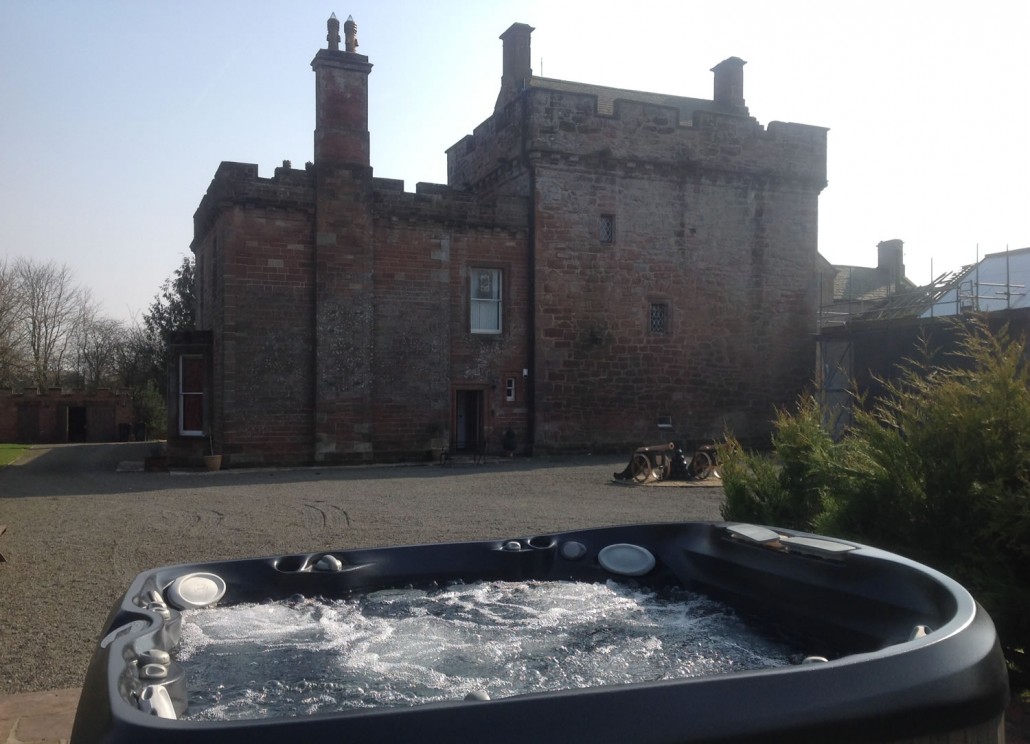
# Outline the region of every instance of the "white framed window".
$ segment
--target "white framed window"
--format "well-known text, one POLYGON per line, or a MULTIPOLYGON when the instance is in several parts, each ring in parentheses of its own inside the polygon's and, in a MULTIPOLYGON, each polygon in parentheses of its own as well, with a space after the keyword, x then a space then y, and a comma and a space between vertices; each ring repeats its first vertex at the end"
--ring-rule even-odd
POLYGON ((179 359, 179 434, 187 436, 199 436, 204 434, 204 357, 200 355, 182 355, 179 359))
POLYGON ((512 402, 516 401, 516 378, 512 377, 508 377, 505 381, 505 398, 506 402, 512 402))
POLYGON ((483 334, 499 334, 502 329, 502 273, 501 269, 483 268, 471 268, 470 273, 470 329, 472 333, 483 334))

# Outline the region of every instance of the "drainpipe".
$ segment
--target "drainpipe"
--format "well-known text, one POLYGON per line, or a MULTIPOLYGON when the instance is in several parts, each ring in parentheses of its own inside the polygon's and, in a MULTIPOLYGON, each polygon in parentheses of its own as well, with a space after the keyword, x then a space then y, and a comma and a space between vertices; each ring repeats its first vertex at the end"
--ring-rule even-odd
POLYGON ((527 273, 528 271, 527 294, 527 367, 529 376, 524 380, 527 400, 527 440, 530 455, 535 448, 536 406, 535 402, 536 354, 537 335, 536 330, 536 301, 535 262, 536 242, 535 219, 535 202, 536 188, 535 168, 529 156, 528 142, 530 129, 529 95, 527 86, 520 94, 522 104, 521 129, 521 155, 523 164, 528 174, 529 184, 527 273))

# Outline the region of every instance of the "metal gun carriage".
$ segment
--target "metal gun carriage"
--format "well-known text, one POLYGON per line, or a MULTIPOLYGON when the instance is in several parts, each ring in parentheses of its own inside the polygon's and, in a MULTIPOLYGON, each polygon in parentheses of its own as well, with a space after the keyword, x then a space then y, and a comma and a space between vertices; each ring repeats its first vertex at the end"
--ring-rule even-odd
MULTIPOLYGON (((666 480, 704 480, 717 473, 718 459, 717 446, 710 444, 702 445, 693 450, 689 450, 678 441, 669 441, 662 444, 638 447, 631 456, 630 462, 624 470, 613 475, 616 480, 632 480, 639 483, 666 480)), ((661 430, 671 430, 671 424, 663 421, 657 426, 661 430)))

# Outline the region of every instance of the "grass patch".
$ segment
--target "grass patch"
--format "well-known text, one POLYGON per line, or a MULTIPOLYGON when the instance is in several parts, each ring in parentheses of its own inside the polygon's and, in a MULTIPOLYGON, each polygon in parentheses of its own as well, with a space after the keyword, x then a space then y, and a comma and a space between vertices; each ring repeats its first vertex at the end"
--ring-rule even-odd
POLYGON ((4 467, 12 462, 16 459, 24 452, 29 449, 28 445, 18 444, 8 444, 0 443, 0 468, 4 467))

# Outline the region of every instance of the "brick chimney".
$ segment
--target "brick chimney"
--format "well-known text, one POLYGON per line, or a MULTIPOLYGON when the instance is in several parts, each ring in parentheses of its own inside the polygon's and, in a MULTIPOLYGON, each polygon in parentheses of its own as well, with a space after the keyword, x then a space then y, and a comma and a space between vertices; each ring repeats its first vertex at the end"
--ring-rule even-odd
POLYGON ((514 23, 499 37, 503 42, 503 66, 500 92, 495 105, 495 112, 499 110, 522 91, 532 74, 531 63, 531 35, 535 28, 523 23, 514 23))
POLYGON ((340 50, 340 24, 334 13, 327 21, 327 48, 319 50, 311 64, 316 76, 316 121, 314 135, 314 164, 338 164, 370 165, 370 156, 368 122, 368 77, 372 67, 366 56, 357 54, 357 25, 350 16, 344 25, 345 37, 345 51, 340 50))
POLYGON ((878 253, 877 269, 887 280, 892 292, 898 288, 905 277, 905 268, 903 262, 903 241, 899 239, 892 239, 877 243, 878 253))
POLYGON ((743 89, 743 66, 747 63, 738 57, 731 57, 724 60, 711 69, 714 74, 714 94, 713 99, 717 109, 729 113, 748 115, 748 110, 745 104, 743 89))

